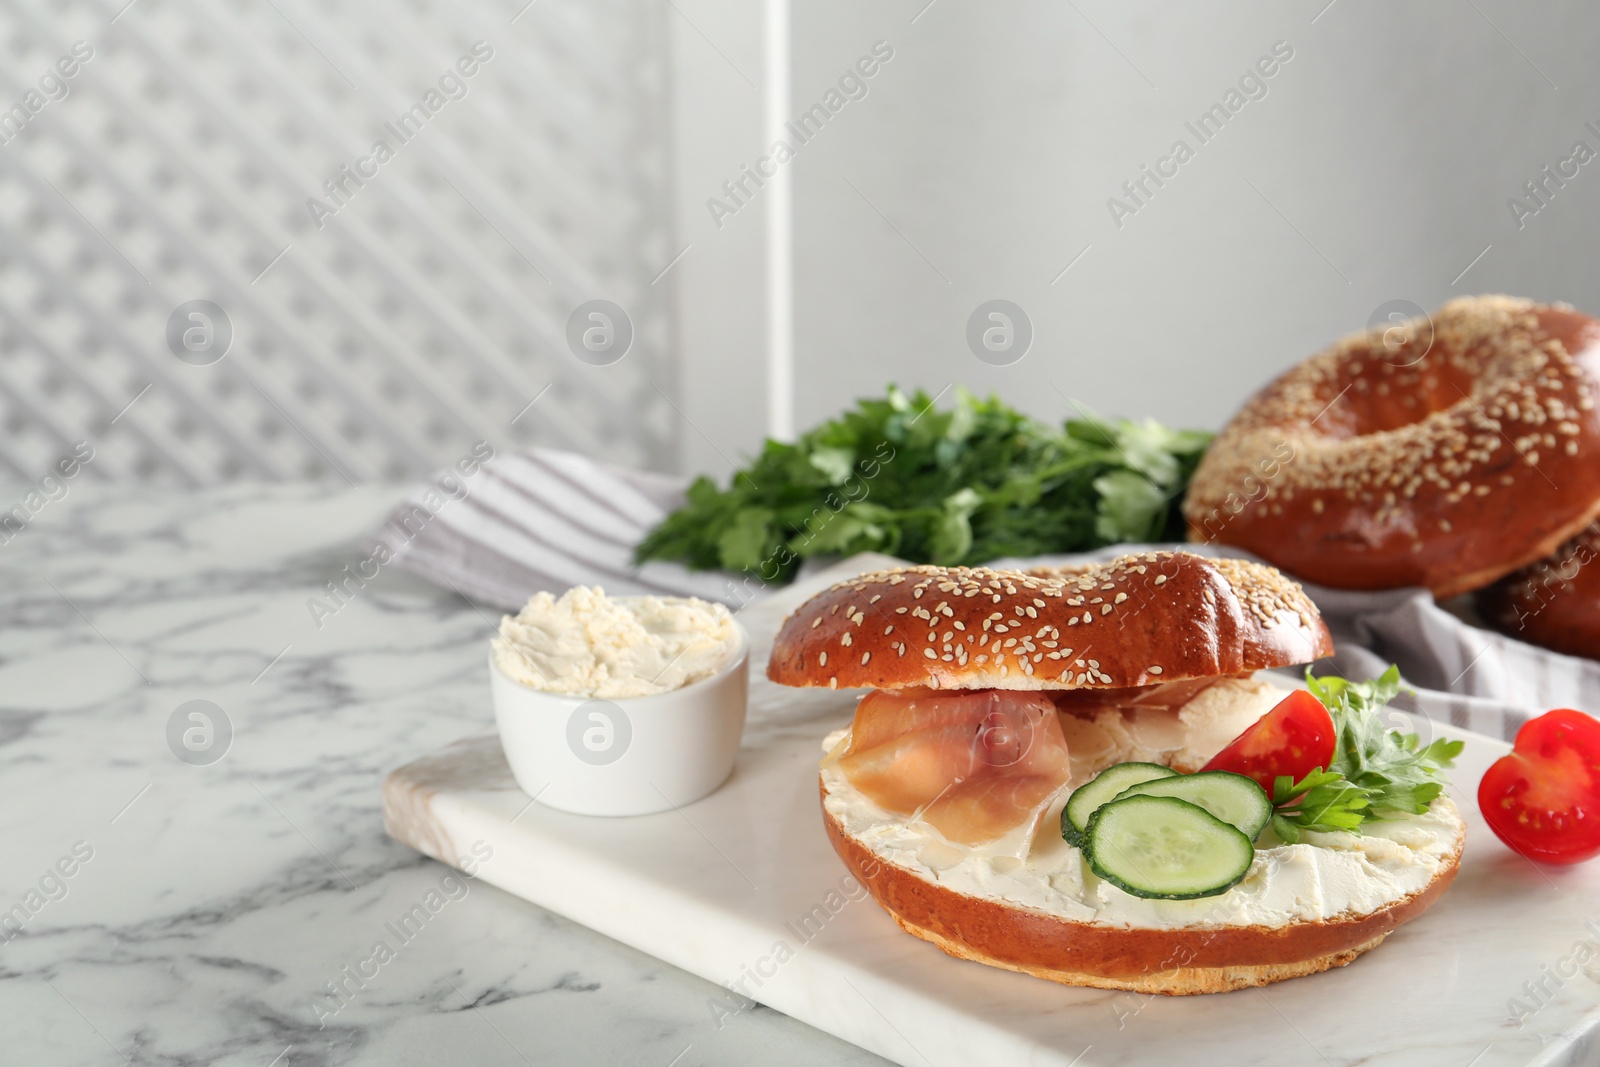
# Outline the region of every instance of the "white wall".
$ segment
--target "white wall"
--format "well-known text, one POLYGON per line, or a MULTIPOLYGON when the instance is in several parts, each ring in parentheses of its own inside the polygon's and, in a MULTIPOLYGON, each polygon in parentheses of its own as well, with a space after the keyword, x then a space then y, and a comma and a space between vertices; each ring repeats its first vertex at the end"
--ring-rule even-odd
MULTIPOLYGON (((1574 1, 1533 6, 1490 0, 1381 5, 1350 1, 1129 4, 1102 0, 993 4, 945 0, 866 5, 835 0, 806 0, 794 9, 793 103, 797 112, 815 102, 878 39, 891 44, 895 56, 795 159, 798 415, 803 428, 892 380, 937 391, 953 382, 994 392, 1048 419, 1070 413, 1063 393, 1100 410, 1217 427, 1258 384, 1344 333, 1362 327, 1376 307, 1398 297, 1431 309, 1454 294, 1504 290, 1599 309, 1600 162, 1588 165, 1519 231, 1505 201, 1581 138, 1599 152, 1600 128, 1600 10, 1574 1), (1012 367, 988 367, 968 352, 963 331, 974 306, 995 296, 1015 301, 1033 318, 1033 350, 1012 367), (1280 40, 1294 49, 1261 98, 1247 103, 1212 142, 1202 145, 1184 128, 1280 40), (1196 155, 1119 230, 1105 201, 1182 136, 1196 155), (1059 272, 1088 245, 1090 251, 1056 282, 1059 272)), ((740 413, 724 451, 755 447, 747 373, 730 365, 729 389, 702 373, 698 405, 740 413)), ((729 353, 685 351, 686 362, 729 360, 729 353)))
POLYGON ((562 445, 627 464, 670 464, 678 438, 670 279, 651 284, 672 256, 666 7, 657 0, 549 0, 523 8, 491 0, 62 0, 10 0, 0 10, 0 474, 34 482, 82 441, 96 453, 85 477, 190 484, 232 479, 410 480, 468 454, 474 443, 562 445), (627 358, 606 367, 579 360, 565 338, 573 310, 598 297, 626 306, 636 334, 627 358), (174 344, 198 299, 232 336, 197 353, 174 344), (344 166, 360 172, 337 197, 326 190, 344 166), (413 117, 404 138, 389 129, 403 113, 413 117))

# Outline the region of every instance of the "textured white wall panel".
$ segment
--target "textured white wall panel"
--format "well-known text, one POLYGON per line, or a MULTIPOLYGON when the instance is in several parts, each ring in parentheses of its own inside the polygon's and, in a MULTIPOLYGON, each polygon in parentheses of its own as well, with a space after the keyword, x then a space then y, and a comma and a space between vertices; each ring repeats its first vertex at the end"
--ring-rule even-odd
POLYGON ((406 478, 453 461, 474 443, 563 445, 629 464, 671 467, 683 429, 673 410, 672 275, 656 276, 673 256, 666 9, 645 0, 307 3, 296 0, 138 0, 130 5, 15 0, 0 12, 0 465, 32 481, 78 440, 95 442, 94 476, 195 484, 233 478, 406 478), (620 304, 634 325, 633 346, 619 362, 580 361, 567 344, 568 315, 593 298, 620 304), (232 343, 221 359, 170 350, 167 320, 191 300, 214 301, 232 326, 232 343), (78 43, 78 70, 63 79, 54 65, 78 43), (396 123, 419 101, 423 109, 402 134, 396 123))

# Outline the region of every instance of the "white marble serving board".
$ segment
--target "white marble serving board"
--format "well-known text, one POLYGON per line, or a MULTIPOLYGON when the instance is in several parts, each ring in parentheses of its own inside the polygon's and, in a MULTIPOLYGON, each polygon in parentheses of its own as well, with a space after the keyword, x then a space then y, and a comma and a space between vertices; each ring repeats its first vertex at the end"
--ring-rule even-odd
MULTIPOLYGON (((720 985, 737 985, 758 1001, 904 1065, 1222 1063, 1243 1067, 1302 1063, 1415 1065, 1600 1064, 1600 862, 1567 870, 1537 867, 1503 848, 1479 818, 1474 797, 1480 774, 1508 747, 1502 742, 1437 724, 1425 728, 1469 741, 1453 787, 1469 826, 1468 849, 1454 885, 1431 911, 1349 967, 1256 990, 1176 999, 1068 987, 957 960, 904 933, 848 879, 821 829, 815 771, 822 735, 849 720, 853 694, 778 688, 760 676, 781 615, 826 583, 878 562, 861 556, 744 610, 741 617, 753 638, 750 724, 734 776, 715 794, 682 810, 631 819, 587 818, 544 808, 516 787, 494 736, 470 738, 394 771, 384 784, 385 816, 390 835, 447 864, 493 850, 476 871, 481 879, 720 985), (1530 1010, 1519 1020, 1513 998, 1530 1010)), ((730 994, 705 1004, 711 1024, 750 1003, 730 994)))

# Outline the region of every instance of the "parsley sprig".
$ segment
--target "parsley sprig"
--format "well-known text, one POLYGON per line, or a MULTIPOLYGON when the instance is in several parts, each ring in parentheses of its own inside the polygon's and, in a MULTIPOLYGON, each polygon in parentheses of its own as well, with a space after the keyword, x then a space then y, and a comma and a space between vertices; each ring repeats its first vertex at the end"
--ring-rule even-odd
POLYGON ((1307 669, 1307 689, 1328 708, 1336 728, 1337 742, 1331 767, 1316 769, 1298 782, 1282 775, 1274 782, 1272 825, 1280 838, 1294 844, 1304 831, 1360 833, 1362 823, 1424 812, 1444 789, 1443 769, 1451 766, 1464 747, 1462 742, 1439 739, 1424 747, 1419 736, 1384 727, 1378 713, 1400 692, 1399 668, 1391 666, 1380 678, 1368 683, 1353 683, 1340 677, 1314 678, 1307 669))
POLYGON ((910 394, 890 386, 886 397, 865 399, 791 443, 771 441, 723 487, 702 476, 689 488, 685 505, 665 518, 636 548, 635 560, 677 560, 693 568, 744 571, 771 582, 787 582, 806 556, 879 551, 917 562, 968 566, 1001 557, 1077 551, 1120 542, 1184 540, 1179 502, 1211 434, 1170 429, 1156 422, 1084 417, 1053 426, 1031 418, 993 397, 984 400, 960 388, 943 408, 921 390, 910 394))

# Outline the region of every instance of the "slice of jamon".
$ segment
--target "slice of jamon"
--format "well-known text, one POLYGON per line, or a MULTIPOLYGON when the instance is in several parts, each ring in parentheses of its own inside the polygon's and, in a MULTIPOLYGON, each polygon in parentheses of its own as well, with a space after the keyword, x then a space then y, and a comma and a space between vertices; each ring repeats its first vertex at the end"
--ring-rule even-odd
POLYGON ((1191 679, 1174 682, 1128 688, 1057 690, 1050 691, 1050 697, 1060 710, 1082 714, 1091 714, 1105 707, 1180 709, 1202 692, 1233 676, 1217 676, 1191 679))
POLYGON ((1085 780, 1113 763, 1131 761, 1159 763, 1185 773, 1198 770, 1218 751, 1269 709, 1283 695, 1267 681, 1246 676, 1220 676, 1125 689, 1051 691, 1050 696, 1060 711, 1061 727, 1071 753, 1074 780, 1085 780))
POLYGON ((839 767, 853 786, 882 808, 899 814, 920 817, 951 841, 968 845, 982 845, 1038 818, 1044 803, 1069 780, 1067 748, 1052 700, 1040 694, 1001 690, 948 691, 908 689, 870 692, 858 703, 849 744, 839 758, 839 767))

